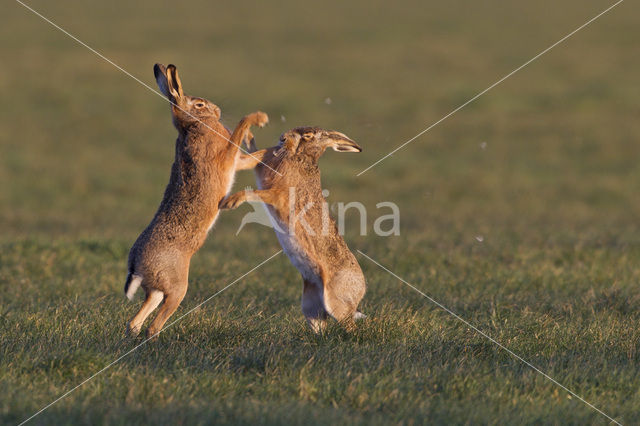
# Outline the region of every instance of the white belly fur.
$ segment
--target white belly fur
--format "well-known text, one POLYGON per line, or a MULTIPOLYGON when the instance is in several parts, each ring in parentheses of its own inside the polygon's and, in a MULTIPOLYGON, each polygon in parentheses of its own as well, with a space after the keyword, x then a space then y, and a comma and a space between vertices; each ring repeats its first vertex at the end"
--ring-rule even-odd
MULTIPOLYGON (((304 279, 317 285, 322 287, 322 281, 315 271, 312 263, 294 235, 289 232, 288 224, 283 223, 279 220, 275 211, 270 205, 265 204, 266 210, 274 228, 275 233, 280 243, 283 250, 292 263, 298 270, 304 279)), ((256 178, 258 189, 264 189, 260 177, 256 178)))
POLYGON ((298 269, 304 279, 317 285, 320 286, 322 285, 321 279, 318 275, 310 259, 296 237, 289 232, 287 225, 279 221, 268 208, 269 215, 273 223, 277 225, 282 232, 275 230, 276 235, 281 245, 283 250, 290 260, 293 265, 298 269))

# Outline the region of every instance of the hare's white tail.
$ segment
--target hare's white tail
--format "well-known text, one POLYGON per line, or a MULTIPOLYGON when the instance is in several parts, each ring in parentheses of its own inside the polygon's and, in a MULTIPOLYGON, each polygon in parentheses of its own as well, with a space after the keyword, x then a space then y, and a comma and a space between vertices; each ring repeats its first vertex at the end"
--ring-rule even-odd
POLYGON ((358 320, 362 320, 367 318, 367 315, 366 315, 359 311, 356 311, 353 315, 353 319, 357 321, 358 320))
POLYGON ((126 297, 130 300, 133 300, 133 296, 140 286, 142 280, 142 276, 134 275, 133 272, 129 272, 125 285, 124 289, 126 297))

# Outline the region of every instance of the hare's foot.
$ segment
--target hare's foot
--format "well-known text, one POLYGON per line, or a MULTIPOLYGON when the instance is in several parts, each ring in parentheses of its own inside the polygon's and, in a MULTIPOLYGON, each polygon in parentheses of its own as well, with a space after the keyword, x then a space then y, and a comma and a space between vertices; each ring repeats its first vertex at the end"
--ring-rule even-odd
POLYGON ((159 310, 158 314, 147 330, 147 338, 151 339, 155 339, 168 319, 176 310, 186 294, 187 286, 187 281, 185 279, 178 283, 171 293, 166 294, 163 304, 159 310))
POLYGON ((138 326, 132 324, 132 322, 128 324, 127 329, 127 335, 133 337, 137 337, 139 334, 141 330, 142 329, 138 326))
POLYGON ((234 209, 246 201, 246 195, 245 191, 240 191, 236 193, 226 197, 219 203, 219 209, 234 209))
POLYGON ((268 115, 266 113, 259 111, 258 111, 248 115, 247 118, 250 124, 254 126, 264 127, 269 121, 268 115))
POLYGON ((160 290, 149 290, 147 294, 146 298, 141 308, 134 318, 129 322, 127 330, 128 334, 132 336, 137 336, 140 332, 143 324, 147 318, 160 304, 163 301, 164 295, 160 290))
POLYGON ((323 303, 322 295, 322 291, 320 287, 312 282, 304 280, 303 293, 301 301, 302 310, 310 327, 315 333, 319 334, 325 331, 328 316, 323 303))
POLYGON ((314 333, 319 334, 323 334, 326 329, 327 322, 325 319, 313 318, 307 318, 307 322, 314 333))

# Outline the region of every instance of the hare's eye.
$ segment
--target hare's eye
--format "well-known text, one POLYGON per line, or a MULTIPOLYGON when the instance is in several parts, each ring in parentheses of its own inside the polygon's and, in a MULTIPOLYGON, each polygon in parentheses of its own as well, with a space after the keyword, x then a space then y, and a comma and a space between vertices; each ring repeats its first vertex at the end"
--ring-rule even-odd
POLYGON ((196 104, 195 102, 195 107, 198 108, 204 108, 205 106, 206 105, 202 102, 197 102, 196 104))

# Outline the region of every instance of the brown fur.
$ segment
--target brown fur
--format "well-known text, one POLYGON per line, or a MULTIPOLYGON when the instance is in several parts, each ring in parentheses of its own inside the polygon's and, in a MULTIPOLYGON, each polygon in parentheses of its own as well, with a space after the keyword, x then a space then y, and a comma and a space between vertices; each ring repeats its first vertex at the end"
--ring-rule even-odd
POLYGON ((154 70, 158 86, 171 102, 172 121, 179 132, 175 147, 175 158, 163 199, 152 221, 137 239, 130 251, 128 263, 129 271, 125 292, 131 298, 137 287, 128 290, 132 282, 143 287, 146 293, 146 300, 139 312, 129 324, 130 333, 137 334, 148 315, 163 301, 158 314, 147 330, 148 337, 157 334, 181 302, 187 291, 189 266, 192 255, 201 247, 218 214, 218 204, 229 191, 240 155, 239 145, 246 136, 251 125, 263 126, 268 120, 266 114, 259 112, 248 115, 242 119, 231 136, 220 120, 220 108, 205 99, 184 95, 176 67, 170 64, 167 68, 157 63, 154 70))
POLYGON ((343 134, 310 127, 292 129, 282 136, 280 145, 252 153, 255 158, 247 158, 245 167, 254 164, 259 191, 241 191, 226 198, 220 205, 222 209, 235 208, 246 201, 261 201, 267 204, 269 212, 281 230, 276 229, 276 234, 289 258, 302 274, 303 282, 302 310, 313 330, 319 332, 324 329, 328 315, 343 323, 349 328, 353 327, 353 319, 358 314, 357 307, 365 293, 366 283, 358 262, 350 251, 324 206, 318 160, 328 147, 343 152, 360 152, 361 148, 343 134), (306 221, 308 227, 300 221, 295 222, 293 229, 289 229, 291 209, 290 202, 290 187, 295 194, 294 214, 298 215, 310 204, 302 218, 306 221))

